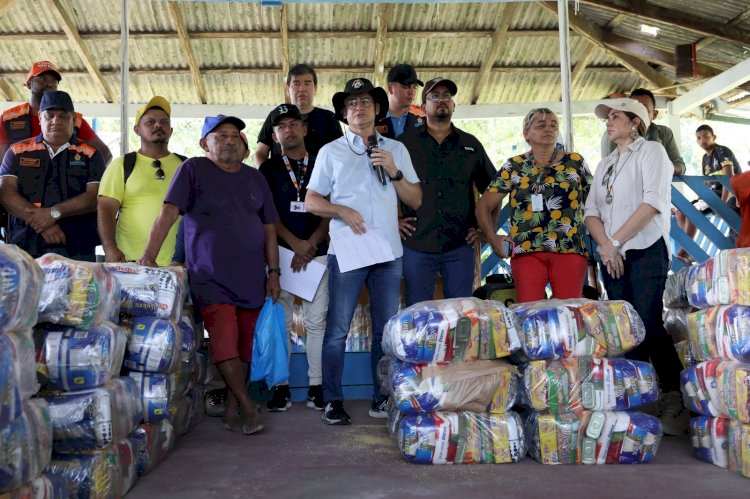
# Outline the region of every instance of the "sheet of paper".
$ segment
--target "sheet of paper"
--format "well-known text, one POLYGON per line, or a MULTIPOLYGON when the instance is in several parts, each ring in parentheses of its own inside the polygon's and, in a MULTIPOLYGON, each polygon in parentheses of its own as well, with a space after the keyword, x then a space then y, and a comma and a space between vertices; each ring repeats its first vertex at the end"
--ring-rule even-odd
POLYGON ((380 229, 368 225, 366 234, 355 234, 349 226, 345 227, 330 233, 331 240, 337 259, 339 268, 342 273, 376 264, 391 261, 395 259, 389 243, 380 229))
POLYGON ((319 262, 313 260, 309 262, 306 269, 296 273, 291 269, 291 264, 294 252, 286 248, 279 246, 280 267, 282 272, 280 279, 280 285, 283 290, 293 294, 308 301, 312 301, 325 271, 326 271, 326 266, 319 262))

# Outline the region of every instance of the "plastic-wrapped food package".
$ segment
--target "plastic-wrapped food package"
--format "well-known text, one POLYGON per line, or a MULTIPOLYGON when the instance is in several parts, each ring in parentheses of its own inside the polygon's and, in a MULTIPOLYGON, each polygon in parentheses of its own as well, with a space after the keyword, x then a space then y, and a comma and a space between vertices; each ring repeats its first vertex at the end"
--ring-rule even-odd
POLYGON ((526 428, 530 455, 537 461, 543 464, 625 464, 648 463, 656 454, 662 435, 661 425, 658 418, 637 412, 613 411, 584 411, 577 413, 547 414, 534 411, 527 421, 526 428))
POLYGON ((664 326, 667 332, 675 343, 688 339, 689 335, 688 314, 692 312, 692 308, 675 308, 673 309, 668 309, 664 315, 664 326))
POLYGON ((135 439, 126 438, 118 441, 117 448, 119 459, 121 484, 119 488, 123 495, 127 493, 135 484, 139 478, 138 471, 138 460, 140 448, 139 447, 140 441, 135 439))
POLYGON ((146 443, 145 447, 146 451, 139 463, 139 468, 144 470, 144 474, 153 471, 164 459, 174 446, 176 436, 174 428, 169 419, 165 419, 157 423, 140 424, 134 431, 134 437, 141 438, 144 434, 146 443))
POLYGON ((389 320, 385 328, 383 338, 383 350, 388 355, 406 362, 417 363, 435 363, 455 361, 474 361, 480 359, 494 359, 507 357, 521 346, 518 334, 518 325, 514 314, 499 302, 480 300, 476 298, 456 298, 441 300, 420 302, 399 312, 389 320))
POLYGON ((36 352, 31 329, 20 332, 8 332, 6 335, 10 341, 13 357, 13 365, 16 375, 16 381, 21 398, 25 401, 38 392, 39 388, 36 371, 36 352))
POLYGON ((664 306, 670 309, 675 308, 683 308, 689 306, 687 287, 687 278, 690 267, 683 267, 682 269, 668 276, 665 285, 665 289, 663 297, 664 306))
POLYGON ((80 329, 50 324, 40 325, 34 333, 39 347, 38 358, 41 362, 37 367, 47 379, 47 385, 52 388, 69 391, 74 391, 94 388, 119 375, 123 360, 127 342, 127 335, 123 329, 109 322, 104 323, 84 329, 80 329))
POLYGON ((689 432, 692 444, 694 456, 699 460, 724 468, 728 467, 728 447, 727 443, 729 423, 729 419, 714 417, 701 416, 690 419, 689 432))
POLYGON ((182 312, 182 305, 187 292, 180 278, 172 268, 156 268, 141 266, 134 263, 107 263, 105 265, 119 282, 121 286, 121 292, 120 311, 127 314, 165 319, 179 320, 182 312))
POLYGON ((195 367, 193 375, 194 384, 203 384, 205 385, 207 377, 208 361, 208 357, 206 353, 202 351, 196 351, 194 354, 194 362, 195 367))
POLYGON ((21 416, 0 429, 0 492, 7 492, 20 486, 38 476, 50 461, 52 445, 52 428, 47 403, 42 399, 32 399, 24 403, 21 416))
POLYGON ((176 436, 184 435, 187 432, 190 415, 191 403, 187 396, 182 396, 170 406, 170 419, 174 428, 176 436))
POLYGON ((750 248, 734 248, 727 251, 727 270, 729 293, 729 303, 733 303, 746 305, 750 305, 750 248))
POLYGON ((110 379, 100 387, 89 390, 74 392, 67 392, 47 398, 50 408, 50 414, 53 426, 54 450, 60 452, 101 448, 106 447, 121 440, 131 433, 136 425, 141 421, 143 414, 142 404, 134 379, 127 377, 110 379))
POLYGON ((147 317, 134 317, 133 322, 133 332, 126 351, 124 365, 127 369, 148 372, 173 373, 179 364, 182 341, 182 333, 179 327, 172 321, 147 317))
POLYGON ((146 467, 148 463, 147 448, 147 437, 146 432, 137 427, 125 440, 128 441, 129 445, 132 449, 135 460, 137 476, 140 477, 147 473, 146 467))
POLYGON ((738 305, 722 305, 694 312, 688 315, 689 335, 697 360, 701 361, 712 359, 737 360, 743 362, 750 362, 750 306, 738 305))
POLYGON ((67 493, 63 484, 58 480, 52 480, 49 476, 42 475, 35 478, 6 494, 0 495, 1 499, 53 499, 66 497, 67 493))
POLYGON ((674 345, 679 357, 682 364, 683 368, 689 368, 694 366, 697 362, 693 349, 692 344, 688 339, 683 341, 679 342, 674 345))
POLYGON ((44 275, 39 266, 30 255, 16 246, 3 243, 0 247, 0 331, 6 331, 24 329, 31 327, 37 322, 39 301, 44 281, 44 275))
POLYGON ((658 381, 654 368, 650 363, 619 358, 598 358, 585 357, 546 361, 533 361, 524 368, 523 375, 523 382, 526 400, 533 409, 540 411, 548 410, 552 414, 575 412, 585 409, 591 410, 610 411, 637 409, 656 402, 659 397, 658 381))
POLYGON ((750 248, 734 248, 728 250, 724 250, 712 258, 689 268, 686 280, 689 304, 694 307, 703 308, 724 304, 733 304, 750 305, 750 248))
POLYGON ((750 377, 750 365, 731 361, 709 360, 698 364, 691 368, 683 370, 681 374, 681 388, 685 405, 689 409, 704 416, 727 417, 745 423, 750 423, 750 388, 748 381, 750 377))
POLYGON ((196 332, 196 327, 191 316, 184 314, 179 318, 178 324, 182 332, 182 338, 181 351, 185 353, 191 354, 196 351, 198 344, 198 340, 196 332))
POLYGON ((21 416, 22 408, 23 398, 19 389, 17 375, 17 367, 14 358, 14 348, 11 339, 0 333, 0 428, 6 427, 12 421, 21 416))
POLYGON ((738 421, 730 420, 729 424, 728 439, 728 469, 745 477, 750 478, 750 424, 744 424, 738 421))
POLYGON ((496 464, 517 462, 524 458, 526 449, 523 424, 520 417, 512 411, 505 414, 494 414, 463 412, 439 412, 403 416, 399 423, 396 439, 400 450, 406 460, 418 464, 496 464))
POLYGON ((102 264, 72 260, 55 254, 46 254, 36 260, 44 272, 44 283, 39 305, 39 322, 48 322, 78 327, 84 329, 104 321, 117 322, 120 300, 120 284, 102 264))
POLYGON ((371 345, 371 321, 368 304, 357 303, 345 344, 345 352, 366 352, 370 351, 371 345))
POLYGON ((186 430, 186 433, 191 432, 203 419, 205 412, 204 400, 205 396, 205 389, 203 385, 195 385, 187 394, 187 398, 190 402, 190 413, 186 430))
POLYGON ((120 497, 124 494, 120 489, 122 482, 119 460, 119 454, 116 446, 111 446, 104 449, 79 453, 64 454, 60 453, 53 454, 52 460, 45 471, 45 475, 64 483, 67 497, 72 498, 99 499, 110 499, 120 497))
POLYGON ((422 412, 445 411, 454 411, 486 412, 491 404, 494 412, 503 413, 510 409, 515 402, 517 386, 516 377, 516 368, 502 361, 483 360, 470 363, 447 363, 431 365, 417 365, 394 360, 390 368, 390 391, 394 405, 404 414, 416 414, 422 412))
POLYGON ((146 423, 154 423, 166 418, 169 416, 169 405, 172 400, 171 396, 173 392, 171 388, 170 375, 158 373, 144 373, 136 371, 129 371, 128 376, 134 380, 142 402, 143 410, 142 421, 146 423))
POLYGON ((641 343, 645 337, 645 329, 642 321, 631 305, 625 301, 597 301, 585 299, 553 300, 555 299, 511 305, 511 310, 516 314, 521 325, 521 335, 524 352, 530 360, 552 360, 567 357, 589 356, 602 357, 608 356, 613 357, 629 351, 641 343))

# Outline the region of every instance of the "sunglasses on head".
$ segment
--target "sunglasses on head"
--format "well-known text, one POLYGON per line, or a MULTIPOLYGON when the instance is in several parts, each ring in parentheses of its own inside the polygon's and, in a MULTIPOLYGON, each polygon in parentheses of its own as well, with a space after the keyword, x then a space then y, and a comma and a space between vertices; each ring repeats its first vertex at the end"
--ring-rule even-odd
POLYGON ((157 159, 152 162, 151 166, 156 169, 155 171, 154 178, 157 180, 164 180, 165 178, 165 174, 163 169, 162 168, 160 160, 157 159))

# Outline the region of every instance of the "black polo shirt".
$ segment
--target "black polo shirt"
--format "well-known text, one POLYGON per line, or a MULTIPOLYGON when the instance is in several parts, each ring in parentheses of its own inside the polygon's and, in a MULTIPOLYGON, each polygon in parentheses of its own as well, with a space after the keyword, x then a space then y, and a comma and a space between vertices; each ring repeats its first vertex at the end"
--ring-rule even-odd
MULTIPOLYGON (((51 207, 86 192, 88 183, 99 183, 105 168, 103 156, 94 148, 82 143, 74 143, 51 159, 41 134, 39 136, 14 144, 6 154, 0 167, 0 176, 12 176, 17 178, 17 188, 20 196, 39 207, 51 207)), ((79 259, 93 259, 95 248, 99 241, 96 225, 96 212, 81 215, 61 218, 57 223, 66 235, 66 245, 47 245, 42 237, 22 220, 10 215, 9 232, 8 242, 17 245, 35 257, 51 252, 79 259)))
MULTIPOLYGON (((307 240, 319 226, 323 219, 309 212, 301 213, 291 211, 291 201, 297 201, 297 192, 282 157, 277 155, 263 162, 259 170, 265 177, 269 186, 282 224, 296 237, 303 240, 307 240)), ((295 160, 290 158, 290 165, 299 184, 301 177, 299 201, 304 202, 308 184, 314 167, 315 156, 310 155, 304 176, 300 175, 303 169, 303 160, 295 160)), ((317 247, 316 256, 326 255, 328 250, 328 242, 325 238, 317 247)), ((279 236, 279 245, 291 250, 291 246, 279 236)))
POLYGON ((463 245, 469 229, 476 227, 474 186, 482 194, 495 174, 496 169, 477 138, 451 125, 451 132, 441 145, 428 133, 428 126, 408 129, 398 138, 408 149, 422 188, 422 204, 416 212, 402 203, 401 208, 403 216, 417 216, 416 232, 403 242, 404 246, 417 251, 436 253, 453 250, 463 245))
MULTIPOLYGON (((305 149, 312 155, 316 155, 323 145, 335 140, 343 135, 339 121, 335 117, 333 112, 323 109, 315 107, 310 113, 303 115, 303 119, 307 126, 307 133, 305 137, 305 149)), ((269 113, 258 135, 257 142, 267 145, 271 150, 271 157, 281 156, 281 149, 278 143, 273 140, 273 126, 272 126, 269 113)))

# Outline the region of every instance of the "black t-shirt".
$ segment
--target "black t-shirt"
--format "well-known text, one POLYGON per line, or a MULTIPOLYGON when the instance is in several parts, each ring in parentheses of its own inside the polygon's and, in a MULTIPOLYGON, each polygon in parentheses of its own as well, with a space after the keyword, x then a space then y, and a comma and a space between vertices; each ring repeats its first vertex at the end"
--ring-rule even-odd
MULTIPOLYGON (((303 240, 307 240, 319 226, 323 219, 311 213, 291 212, 291 203, 297 200, 297 192, 282 156, 275 156, 263 162, 259 170, 265 177, 268 183, 282 224, 296 237, 303 240)), ((300 188, 299 201, 304 202, 308 184, 314 167, 315 156, 310 154, 306 170, 304 166, 304 160, 289 159, 291 167, 300 188)), ((326 255, 328 250, 328 244, 327 239, 318 244, 316 256, 326 255)), ((279 237, 278 241, 281 246, 291 250, 290 245, 279 237)))
MULTIPOLYGON (((305 137, 305 147, 309 154, 316 155, 323 145, 335 140, 343 135, 340 124, 331 111, 315 107, 311 112, 302 116, 307 126, 307 133, 305 137)), ((272 138, 273 130, 269 113, 258 135, 257 142, 265 144, 271 148, 271 157, 276 157, 281 155, 281 148, 272 138)))
MULTIPOLYGON (((732 162, 732 170, 734 175, 741 174, 741 169, 739 163, 731 150, 727 147, 716 144, 711 154, 704 154, 702 160, 703 176, 719 175, 723 174, 723 163, 728 162, 732 162)), ((710 186, 718 196, 721 197, 723 187, 720 182, 714 182, 710 186)))

